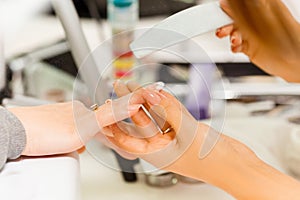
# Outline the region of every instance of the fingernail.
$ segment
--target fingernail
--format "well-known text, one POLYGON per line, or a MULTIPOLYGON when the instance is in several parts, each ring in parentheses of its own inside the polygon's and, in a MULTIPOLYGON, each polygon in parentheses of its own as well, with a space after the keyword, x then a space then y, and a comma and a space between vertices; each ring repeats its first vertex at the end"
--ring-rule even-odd
POLYGON ((136 110, 136 112, 140 109, 142 105, 140 104, 132 104, 134 105, 129 105, 128 107, 128 111, 133 112, 135 112, 136 110))
POLYGON ((114 137, 114 136, 113 132, 109 129, 108 128, 104 128, 101 130, 102 134, 103 134, 110 137, 114 137))
POLYGON ((165 87, 165 83, 163 82, 157 82, 153 85, 155 85, 155 90, 160 91, 161 90, 165 87))
POLYGON ((219 27, 216 31, 216 35, 218 36, 220 34, 221 30, 219 27))
POLYGON ((232 36, 231 39, 231 45, 235 45, 236 43, 236 37, 232 36))
POLYGON ((153 91, 145 90, 145 92, 143 94, 144 98, 152 105, 156 105, 160 103, 161 101, 161 97, 153 91))
POLYGON ((163 89, 165 87, 165 83, 163 82, 158 82, 154 83, 146 87, 147 89, 151 89, 159 91, 163 89))
POLYGON ((118 79, 114 81, 113 84, 114 87, 119 84, 124 84, 124 82, 122 80, 118 79))

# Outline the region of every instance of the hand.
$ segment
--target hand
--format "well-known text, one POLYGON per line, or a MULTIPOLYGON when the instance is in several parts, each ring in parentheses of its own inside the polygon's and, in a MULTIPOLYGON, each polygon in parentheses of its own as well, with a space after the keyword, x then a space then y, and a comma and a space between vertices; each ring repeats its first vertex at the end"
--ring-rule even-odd
POLYGON ((250 60, 257 65, 270 74, 280 76, 289 81, 300 82, 300 59, 299 55, 300 49, 300 41, 299 37, 300 29, 300 25, 293 17, 285 5, 279 0, 253 0, 249 1, 245 0, 220 0, 221 6, 225 12, 229 14, 234 21, 233 25, 223 27, 217 30, 216 35, 221 38, 230 35, 232 52, 242 52, 249 56, 250 60))
MULTIPOLYGON (((153 91, 146 89, 137 89, 140 87, 136 84, 131 82, 126 85, 118 81, 115 85, 115 90, 118 95, 125 95, 130 92, 134 92, 134 94, 138 94, 145 100, 143 104, 148 107, 155 118, 164 119, 165 121, 161 126, 163 131, 170 126, 171 131, 163 135, 157 131, 153 136, 147 137, 136 137, 137 133, 133 133, 132 129, 123 128, 116 124, 109 126, 114 136, 108 138, 112 143, 127 152, 142 158, 159 168, 170 169, 173 163, 179 159, 187 151, 189 151, 189 147, 193 144, 195 138, 198 137, 203 138, 206 133, 206 126, 197 122, 177 99, 165 91, 153 91)), ((131 117, 134 123, 139 126, 146 126, 149 122, 149 118, 141 111, 131 117)), ((195 146, 198 155, 200 151, 201 144, 195 146)))
MULTIPOLYGON (((232 195, 238 199, 272 199, 285 198, 288 194, 288 199, 297 199, 299 195, 299 190, 300 186, 298 182, 283 174, 259 160, 249 148, 237 141, 222 134, 214 147, 208 156, 199 159, 199 153, 201 148, 207 139, 210 140, 212 135, 216 134, 216 131, 196 121, 173 96, 163 91, 160 92, 142 89, 134 90, 139 87, 135 84, 130 83, 126 85, 122 83, 118 83, 115 87, 115 89, 119 95, 126 94, 130 91, 134 91, 135 99, 143 100, 145 104, 162 119, 166 119, 166 121, 173 130, 163 135, 158 133, 151 137, 147 138, 139 138, 132 136, 131 132, 115 124, 108 126, 114 135, 108 139, 114 144, 125 150, 142 158, 159 168, 207 182, 220 188, 232 195)), ((145 124, 147 118, 140 118, 146 120, 136 121, 134 123, 145 124)), ((142 111, 138 113, 134 115, 143 115, 142 111)))
MULTIPOLYGON (((26 132, 26 147, 22 154, 23 155, 32 156, 49 155, 67 153, 74 151, 82 147, 85 143, 87 141, 93 137, 104 127, 116 122, 115 114, 110 103, 105 104, 101 106, 94 112, 88 109, 80 102, 76 101, 72 102, 32 107, 19 107, 8 109, 15 115, 16 115, 23 125, 26 132)), ((129 105, 127 109, 123 109, 122 113, 118 115, 125 119, 136 113, 139 109, 140 105, 129 105)))

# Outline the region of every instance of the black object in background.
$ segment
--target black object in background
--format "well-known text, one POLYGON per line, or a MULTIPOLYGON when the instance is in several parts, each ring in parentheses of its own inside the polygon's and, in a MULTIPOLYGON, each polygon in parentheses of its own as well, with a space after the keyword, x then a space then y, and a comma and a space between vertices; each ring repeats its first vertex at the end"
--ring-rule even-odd
MULTIPOLYGON (((182 10, 190 7, 196 5, 195 0, 192 0, 189 2, 182 0, 139 0, 139 3, 140 17, 148 17, 162 15, 171 15, 182 10)), ((76 9, 80 17, 87 18, 95 17, 95 11, 94 13, 90 13, 91 11, 91 7, 89 8, 88 4, 96 6, 98 11, 98 15, 102 18, 107 18, 107 0, 73 0, 76 9)), ((55 12, 51 11, 52 15, 55 12)))
POLYGON ((196 5, 195 0, 191 1, 191 3, 187 3, 187 1, 173 0, 139 0, 140 6, 140 16, 143 17, 153 16, 160 15, 171 15, 175 13, 188 8, 192 6, 196 5))
POLYGON ((12 96, 12 92, 9 86, 10 81, 11 83, 12 77, 12 72, 9 67, 5 65, 6 69, 6 81, 5 86, 0 92, 0 104, 2 104, 2 100, 5 98, 11 98, 12 96))
POLYGON ((118 164, 122 171, 122 174, 124 181, 129 182, 135 182, 137 181, 137 177, 134 168, 134 164, 135 166, 138 162, 139 164, 139 159, 132 160, 128 160, 122 157, 117 153, 113 150, 112 150, 114 153, 117 159, 118 164))
POLYGON ((254 64, 252 63, 216 63, 217 67, 222 71, 224 76, 227 77, 236 77, 254 75, 269 75, 254 64))
POLYGON ((78 72, 78 70, 75 63, 71 53, 72 52, 68 51, 67 52, 60 54, 56 56, 45 59, 43 61, 53 66, 66 72, 75 77, 77 76, 78 72))

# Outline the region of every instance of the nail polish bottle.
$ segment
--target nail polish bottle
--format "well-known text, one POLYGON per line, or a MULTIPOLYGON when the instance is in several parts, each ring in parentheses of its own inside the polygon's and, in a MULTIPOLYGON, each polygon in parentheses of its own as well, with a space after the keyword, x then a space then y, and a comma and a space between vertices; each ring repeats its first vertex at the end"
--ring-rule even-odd
POLYGON ((211 88, 213 80, 213 77, 216 69, 215 65, 209 63, 207 63, 202 64, 192 64, 190 68, 188 85, 189 85, 190 90, 188 94, 190 95, 186 96, 184 104, 190 113, 198 120, 206 119, 209 118, 209 106, 211 98, 211 88))
POLYGON ((112 44, 113 54, 115 58, 113 65, 113 78, 116 79, 130 80, 134 79, 133 67, 135 66, 135 58, 129 47, 129 43, 130 44, 134 38, 134 29, 137 23, 139 16, 139 7, 138 0, 108 0, 108 20, 111 30, 113 36, 112 39, 112 44))

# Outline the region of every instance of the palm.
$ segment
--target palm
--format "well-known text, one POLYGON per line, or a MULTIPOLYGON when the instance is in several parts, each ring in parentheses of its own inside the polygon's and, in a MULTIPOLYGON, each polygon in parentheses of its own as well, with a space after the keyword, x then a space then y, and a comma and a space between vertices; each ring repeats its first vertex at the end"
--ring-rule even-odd
POLYGON ((173 141, 175 135, 175 131, 171 131, 167 134, 163 135, 159 133, 151 137, 147 138, 139 138, 129 135, 132 133, 128 133, 121 130, 116 124, 109 127, 111 128, 111 129, 114 134, 114 137, 109 138, 109 139, 112 143, 126 151, 126 152, 134 154, 149 154, 163 149, 169 144, 173 141))

